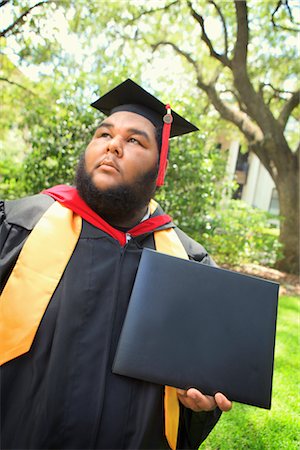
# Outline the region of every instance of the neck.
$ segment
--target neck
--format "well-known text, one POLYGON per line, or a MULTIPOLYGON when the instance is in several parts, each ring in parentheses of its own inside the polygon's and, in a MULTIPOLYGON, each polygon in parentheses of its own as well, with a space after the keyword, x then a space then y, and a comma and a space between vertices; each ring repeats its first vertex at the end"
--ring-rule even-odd
POLYGON ((114 227, 126 228, 130 229, 137 225, 143 218, 147 212, 147 210, 148 206, 131 213, 128 217, 125 217, 119 220, 110 220, 109 217, 105 218, 104 216, 104 218, 108 223, 114 227))

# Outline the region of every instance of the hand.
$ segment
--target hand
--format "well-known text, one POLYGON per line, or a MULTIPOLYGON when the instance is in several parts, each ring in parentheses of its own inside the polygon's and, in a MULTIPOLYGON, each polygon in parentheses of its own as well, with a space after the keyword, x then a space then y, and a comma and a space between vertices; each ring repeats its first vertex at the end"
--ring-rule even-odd
POLYGON ((177 394, 180 401, 184 406, 191 409, 196 412, 205 411, 211 411, 218 407, 222 411, 229 411, 232 407, 232 402, 227 399, 223 394, 219 392, 214 395, 216 396, 208 396, 203 394, 195 388, 191 388, 186 390, 177 389, 177 394))

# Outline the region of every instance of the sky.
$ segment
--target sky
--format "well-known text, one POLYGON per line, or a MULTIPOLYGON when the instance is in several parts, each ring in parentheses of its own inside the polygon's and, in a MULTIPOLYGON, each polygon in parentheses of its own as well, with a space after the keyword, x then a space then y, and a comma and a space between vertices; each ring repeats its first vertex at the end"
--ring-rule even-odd
MULTIPOLYGON (((88 72, 93 63, 97 40, 105 40, 105 32, 99 34, 95 42, 91 41, 89 45, 89 57, 84 50, 79 37, 75 34, 68 31, 68 21, 72 16, 72 11, 67 12, 57 9, 51 18, 44 22, 42 35, 46 37, 54 36, 62 46, 64 51, 67 52, 84 71, 88 72)), ((167 88, 165 81, 169 77, 172 72, 172 80, 176 80, 175 84, 179 91, 185 89, 187 82, 193 86, 192 75, 188 75, 186 69, 183 67, 181 58, 170 51, 165 51, 162 57, 160 52, 154 53, 151 61, 145 63, 143 70, 143 77, 142 82, 146 85, 152 85, 154 90, 163 91, 167 88)), ((51 75, 53 71, 52 65, 42 63, 38 65, 32 64, 20 64, 18 53, 19 46, 12 35, 7 41, 7 46, 3 50, 9 58, 24 74, 27 77, 33 81, 39 81, 43 75, 51 75)), ((223 32, 220 23, 215 18, 211 17, 207 19, 207 26, 210 38, 219 38, 223 32)), ((26 23, 22 26, 23 36, 34 38, 35 44, 43 44, 43 39, 32 32, 28 23, 26 23)), ((5 7, 0 9, 0 14, 2 11, 1 23, 1 27, 4 28, 12 22, 12 16, 11 11, 7 8, 3 14, 5 7)), ((120 45, 117 39, 110 49, 112 56, 114 52, 114 46, 120 45)), ((38 14, 38 8, 32 11, 32 15, 38 14)))
MULTIPOLYGON (((68 53, 81 68, 88 73, 93 63, 98 41, 105 41, 106 37, 104 31, 98 35, 96 40, 89 43, 89 54, 83 50, 82 44, 77 34, 68 32, 68 21, 72 16, 72 8, 66 12, 60 9, 56 9, 50 19, 48 16, 44 24, 42 35, 46 37, 54 36, 61 44, 65 52, 68 53)), ((170 75, 170 70, 172 73, 172 79, 176 81, 176 85, 179 90, 183 88, 187 81, 193 81, 189 77, 180 57, 176 57, 173 52, 164 51, 163 55, 159 52, 154 53, 151 61, 145 63, 143 73, 143 82, 146 84, 152 84, 156 90, 164 90, 166 85, 165 81, 170 75)), ((3 49, 13 63, 29 78, 34 81, 38 81, 42 75, 51 75, 53 68, 50 64, 42 64, 38 65, 30 64, 20 66, 18 55, 18 45, 13 36, 7 40, 7 47, 3 49)), ((208 17, 205 22, 207 33, 211 39, 217 42, 222 36, 223 32, 221 22, 213 17, 208 17)), ((0 9, 1 16, 0 19, 3 29, 12 22, 12 17, 11 10, 6 6, 0 9)), ((29 24, 25 23, 22 29, 25 36, 34 38, 36 44, 40 43, 43 46, 43 38, 32 33, 29 24)), ((285 42, 287 47, 297 45, 299 36, 290 35, 285 42)), ((300 4, 299 0, 289 0, 289 4, 297 7, 293 10, 297 17, 300 13, 300 4)), ((118 48, 119 43, 117 38, 115 43, 109 48, 113 57, 114 52, 114 45, 118 48)), ((31 13, 33 16, 38 13, 39 8, 35 8, 31 13)), ((155 2, 160 2, 157 0, 151 0, 155 8, 155 2)), ((284 86, 289 90, 292 86, 284 86)))

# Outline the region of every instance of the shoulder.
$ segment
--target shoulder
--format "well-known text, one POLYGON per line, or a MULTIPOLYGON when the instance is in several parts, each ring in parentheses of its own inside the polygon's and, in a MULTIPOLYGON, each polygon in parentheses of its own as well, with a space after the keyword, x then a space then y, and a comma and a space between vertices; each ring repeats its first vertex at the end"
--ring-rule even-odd
POLYGON ((26 229, 31 230, 49 207, 54 201, 50 196, 43 194, 32 195, 34 196, 25 197, 21 199, 6 201, 2 202, 3 213, 4 213, 6 222, 12 225, 17 225, 26 229))
POLYGON ((190 259, 209 265, 216 266, 216 264, 212 258, 209 255, 204 247, 199 243, 190 237, 179 228, 175 227, 174 229, 186 251, 190 259))

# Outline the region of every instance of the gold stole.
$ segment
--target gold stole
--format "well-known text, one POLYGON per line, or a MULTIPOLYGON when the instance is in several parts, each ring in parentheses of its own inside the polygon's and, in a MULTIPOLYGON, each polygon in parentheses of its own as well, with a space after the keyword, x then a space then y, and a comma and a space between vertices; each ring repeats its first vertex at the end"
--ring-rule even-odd
MULTIPOLYGON (((43 215, 34 228, 23 246, 18 259, 0 298, 0 365, 29 351, 40 323, 50 300, 59 282, 77 243, 81 231, 82 223, 81 217, 59 203, 55 201, 43 215)), ((172 450, 176 450, 179 420, 179 404, 175 388, 166 386, 164 402, 165 414, 165 433, 169 444, 172 450)), ((187 254, 175 231, 172 228, 154 232, 156 251, 188 259, 187 254)), ((157 203, 152 200, 150 206, 151 213, 156 209, 157 203)))

